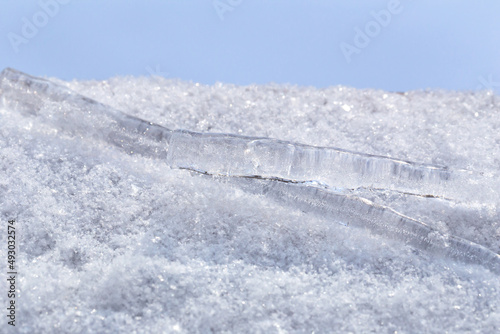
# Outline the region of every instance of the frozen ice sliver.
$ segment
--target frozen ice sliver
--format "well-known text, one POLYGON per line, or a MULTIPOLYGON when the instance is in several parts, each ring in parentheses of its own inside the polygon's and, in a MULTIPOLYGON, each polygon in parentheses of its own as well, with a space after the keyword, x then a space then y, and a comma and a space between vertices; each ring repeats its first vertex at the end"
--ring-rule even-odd
MULTIPOLYGON (((332 148, 310 146, 275 139, 224 134, 203 133, 181 130, 171 130, 125 114, 75 93, 68 89, 46 80, 32 77, 8 68, 2 72, 0 89, 3 103, 7 108, 21 112, 37 119, 63 133, 112 144, 130 154, 137 154, 164 161, 172 168, 188 169, 212 175, 221 175, 235 178, 260 179, 281 190, 268 192, 266 196, 321 214, 336 216, 342 223, 368 228, 376 233, 399 239, 418 247, 467 262, 480 263, 498 272, 500 259, 498 255, 479 245, 463 239, 444 235, 420 222, 352 195, 338 194, 308 186, 306 182, 314 181, 329 187, 343 188, 354 191, 359 188, 383 189, 413 196, 437 197, 457 202, 468 202, 483 203, 496 206, 498 202, 498 182, 477 172, 465 170, 457 170, 332 148)), ((250 184, 258 187, 260 180, 250 184)))
POLYGON ((60 130, 86 137, 93 137, 112 143, 129 153, 164 159, 174 168, 189 168, 209 173, 233 176, 249 176, 256 175, 296 181, 316 181, 335 187, 354 189, 361 187, 379 188, 418 195, 447 198, 462 202, 498 203, 498 181, 476 172, 423 164, 386 157, 353 152, 332 147, 317 147, 267 138, 241 136, 232 134, 200 133, 183 130, 171 130, 126 114, 75 93, 66 88, 42 79, 33 77, 11 69, 2 71, 1 84, 3 101, 9 108, 34 115, 52 124, 60 130))

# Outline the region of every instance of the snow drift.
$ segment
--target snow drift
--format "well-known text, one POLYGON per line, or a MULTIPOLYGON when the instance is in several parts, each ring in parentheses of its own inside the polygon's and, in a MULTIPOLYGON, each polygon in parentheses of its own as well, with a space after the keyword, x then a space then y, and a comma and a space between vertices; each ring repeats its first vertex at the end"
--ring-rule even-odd
POLYGON ((283 86, 209 86, 155 78, 118 78, 103 82, 66 82, 36 78, 7 68, 0 74, 2 175, 0 183, 3 220, 15 218, 20 224, 20 331, 27 332, 50 331, 143 332, 328 331, 495 331, 500 320, 497 312, 500 264, 499 188, 500 125, 499 98, 490 92, 473 93, 435 92, 393 93, 337 87, 324 90, 283 86))

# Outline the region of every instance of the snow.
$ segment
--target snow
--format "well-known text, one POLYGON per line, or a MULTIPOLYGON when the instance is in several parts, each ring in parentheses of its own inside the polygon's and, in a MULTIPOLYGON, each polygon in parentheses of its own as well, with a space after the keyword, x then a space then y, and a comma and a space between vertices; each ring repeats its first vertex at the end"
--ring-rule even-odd
POLYGON ((49 332, 75 333, 160 332, 494 332, 500 329, 498 255, 500 251, 500 225, 498 179, 500 168, 500 98, 491 92, 418 91, 403 93, 336 87, 321 89, 280 85, 246 86, 219 84, 209 86, 169 79, 121 77, 103 81, 33 81, 29 87, 19 83, 16 71, 5 71, 0 85, 0 170, 0 209, 2 220, 16 219, 19 229, 18 331, 22 333, 49 332), (360 179, 340 168, 333 179, 328 170, 309 166, 290 174, 283 161, 294 162, 280 147, 300 144, 346 149, 349 157, 368 157, 372 167, 381 162, 410 161, 419 168, 441 170, 451 178, 425 178, 405 189, 405 180, 382 179, 376 187, 370 177, 384 168, 367 169, 360 179), (407 236, 414 221, 426 228, 427 242, 407 236), (390 223, 406 216, 396 232, 390 223), (437 248, 426 246, 431 241, 437 248))

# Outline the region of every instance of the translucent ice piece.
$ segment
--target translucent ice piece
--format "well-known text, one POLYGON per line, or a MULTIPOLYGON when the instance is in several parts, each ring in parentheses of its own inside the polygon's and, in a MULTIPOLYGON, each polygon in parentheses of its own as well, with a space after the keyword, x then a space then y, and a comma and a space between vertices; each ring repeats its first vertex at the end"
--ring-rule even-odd
POLYGON ((448 198, 463 202, 498 203, 499 181, 476 172, 464 170, 451 170, 445 167, 417 163, 380 156, 358 153, 330 147, 317 147, 267 138, 249 137, 227 134, 199 133, 182 130, 173 131, 152 123, 130 116, 75 93, 65 87, 9 69, 2 71, 0 85, 2 100, 11 109, 34 115, 54 125, 59 130, 84 137, 94 137, 116 145, 131 154, 140 154, 150 157, 165 159, 172 168, 189 168, 212 174, 220 174, 238 176, 250 176, 257 175, 297 181, 314 181, 337 187, 356 189, 360 187, 385 189, 418 195, 448 198))
POLYGON ((248 192, 263 195, 285 205, 322 217, 350 227, 365 228, 374 233, 394 240, 398 240, 436 256, 443 258, 456 260, 464 263, 481 265, 496 273, 500 274, 500 255, 483 246, 465 239, 443 233, 418 220, 403 215, 386 206, 376 204, 366 199, 355 196, 348 190, 338 189, 334 191, 323 189, 307 183, 284 182, 273 180, 250 178, 232 178, 231 183, 248 192))
MULTIPOLYGON (((266 138, 247 137, 227 134, 198 133, 187 131, 173 131, 168 161, 172 167, 190 168, 213 174, 240 176, 258 175, 297 181, 315 181, 337 187, 354 188, 365 186, 408 192, 425 196, 450 197, 465 199, 463 189, 476 188, 480 175, 465 170, 451 170, 441 167, 409 162, 390 158, 346 151, 337 148, 317 147, 266 138)), ((480 185, 481 193, 475 193, 477 200, 485 200, 484 192, 493 195, 485 189, 485 185, 480 185)))
POLYGON ((0 75, 0 102, 7 108, 36 118, 54 126, 56 130, 70 135, 79 136, 83 139, 99 139, 112 144, 122 149, 128 153, 139 153, 149 157, 166 158, 170 139, 171 131, 158 125, 140 119, 123 113, 93 100, 73 92, 65 87, 58 85, 47 80, 31 76, 12 69, 5 69, 0 75))

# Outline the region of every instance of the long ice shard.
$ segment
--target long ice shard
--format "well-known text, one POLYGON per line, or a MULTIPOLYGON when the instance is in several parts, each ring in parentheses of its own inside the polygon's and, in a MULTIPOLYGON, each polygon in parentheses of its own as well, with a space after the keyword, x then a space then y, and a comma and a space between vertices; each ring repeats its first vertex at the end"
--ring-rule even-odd
POLYGON ((72 135, 103 140, 121 148, 129 153, 134 152, 150 157, 165 158, 168 151, 171 131, 160 126, 123 113, 44 79, 38 78, 10 69, 5 69, 0 76, 0 101, 9 108, 27 115, 36 117, 42 121, 51 124, 58 130, 72 135))
POLYGON ((312 180, 336 187, 355 188, 363 187, 380 188, 426 196, 444 197, 462 201, 497 203, 498 180, 490 179, 479 173, 463 170, 451 170, 445 167, 422 164, 385 157, 352 152, 336 148, 311 146, 268 138, 248 137, 229 134, 198 133, 184 130, 170 130, 125 114, 75 93, 68 89, 43 79, 33 77, 11 69, 2 71, 0 85, 2 100, 9 108, 36 116, 54 125, 60 130, 87 137, 92 136, 113 144, 128 152, 163 159, 173 168, 189 168, 213 174, 240 176, 258 175, 300 181, 312 180), (61 104, 67 108, 60 112, 61 104))
POLYGON ((188 168, 206 172, 237 176, 246 176, 257 175, 299 181, 315 181, 336 187, 355 188, 367 186, 434 196, 462 198, 460 189, 466 181, 477 176, 467 171, 451 171, 446 168, 414 163, 380 156, 375 156, 326 147, 316 147, 267 138, 257 138, 226 134, 199 133, 179 130, 173 132, 167 161, 173 167, 188 168))
POLYGON ((393 239, 398 240, 436 256, 453 259, 465 263, 481 265, 500 275, 500 255, 495 253, 483 246, 462 238, 445 234, 415 219, 401 214, 386 206, 378 205, 366 199, 341 191, 333 192, 303 183, 279 182, 275 180, 248 178, 233 178, 232 184, 250 193, 261 194, 278 202, 308 213, 312 213, 341 224, 367 229, 376 234, 393 239))

